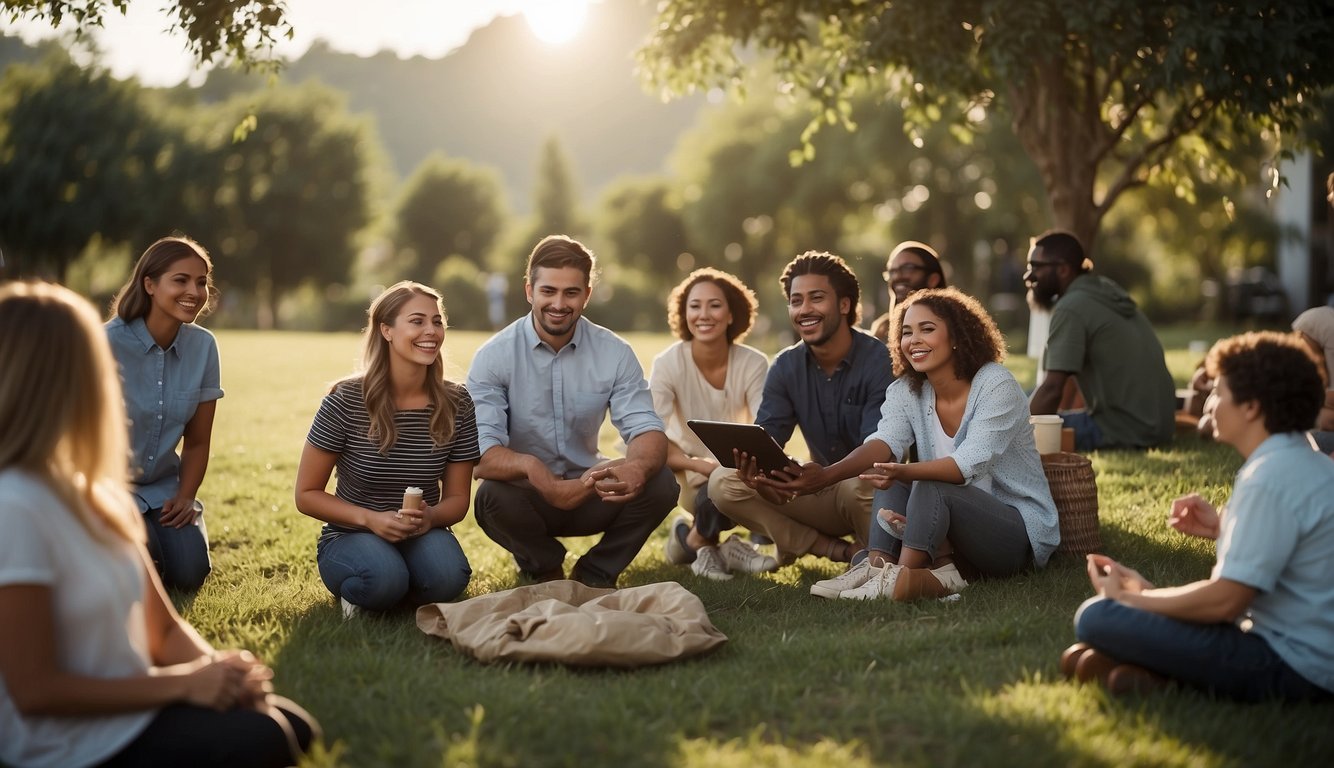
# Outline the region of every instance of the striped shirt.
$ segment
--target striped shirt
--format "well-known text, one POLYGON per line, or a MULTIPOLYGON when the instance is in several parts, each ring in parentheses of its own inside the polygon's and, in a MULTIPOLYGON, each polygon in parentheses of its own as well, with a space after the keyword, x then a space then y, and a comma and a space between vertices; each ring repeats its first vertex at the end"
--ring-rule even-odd
MULTIPOLYGON (((395 413, 396 441, 386 455, 369 439, 370 417, 365 405, 361 381, 353 380, 341 384, 324 398, 307 437, 308 443, 318 449, 338 454, 335 465, 337 481, 335 497, 372 511, 399 510, 405 487, 414 486, 422 488, 424 501, 430 506, 439 502, 441 481, 450 462, 477 462, 479 456, 474 405, 465 387, 460 384, 448 384, 460 395, 452 439, 441 447, 434 446, 430 434, 430 419, 433 408, 400 410, 395 413)), ((348 531, 355 529, 329 524, 327 529, 348 531)))

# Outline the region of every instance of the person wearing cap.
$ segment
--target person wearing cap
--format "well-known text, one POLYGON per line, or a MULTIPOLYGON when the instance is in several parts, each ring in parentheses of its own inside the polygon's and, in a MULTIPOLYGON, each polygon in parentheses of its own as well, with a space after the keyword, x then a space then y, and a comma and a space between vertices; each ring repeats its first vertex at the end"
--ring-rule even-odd
POLYGON ((1051 312, 1050 328, 1039 366, 1044 376, 1029 398, 1032 415, 1057 413, 1069 378, 1075 378, 1087 408, 1060 412, 1065 426, 1075 429, 1076 450, 1084 451, 1109 447, 1145 448, 1169 442, 1175 433, 1175 385, 1166 365, 1163 349, 1150 324, 1126 291, 1108 277, 1092 274, 1093 265, 1077 238, 1067 232, 1049 231, 1033 239, 1024 279, 1029 288, 1029 302, 1034 308, 1051 312))
POLYGON ((886 270, 883 275, 888 287, 889 305, 888 310, 874 321, 871 328, 872 336, 887 344, 892 315, 895 307, 916 291, 929 288, 946 288, 948 284, 943 263, 934 249, 923 242, 908 240, 895 247, 888 258, 886 270))

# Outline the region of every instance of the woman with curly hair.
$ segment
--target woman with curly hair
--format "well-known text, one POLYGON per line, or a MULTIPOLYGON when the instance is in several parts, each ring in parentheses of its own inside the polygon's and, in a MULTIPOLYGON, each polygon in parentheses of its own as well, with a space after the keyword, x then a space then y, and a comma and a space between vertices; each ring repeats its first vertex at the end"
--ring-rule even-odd
POLYGON ((890 338, 899 340, 891 348, 897 380, 888 388, 879 426, 858 449, 825 470, 837 478, 859 475, 877 488, 868 555, 843 575, 812 585, 812 595, 850 599, 892 598, 903 601, 954 594, 968 585, 961 572, 998 578, 1045 565, 1060 540, 1057 513, 1034 441, 1025 393, 1002 363, 1005 351, 1003 339, 986 310, 974 299, 952 288, 918 291, 895 309, 890 338), (898 462, 915 443, 919 460, 910 464, 898 462))
POLYGON ((474 406, 465 386, 445 379, 441 349, 446 323, 440 295, 423 285, 405 280, 386 289, 369 307, 361 372, 335 383, 315 416, 296 474, 296 506, 301 512, 326 523, 316 548, 320 578, 341 603, 346 618, 363 609, 384 611, 405 602, 415 605, 452 600, 466 588, 471 575, 470 565, 450 527, 463 519, 469 509, 472 472, 480 456, 474 406), (336 466, 337 490, 331 495, 326 487, 336 466), (404 498, 409 487, 420 492, 414 501, 404 498))
POLYGON ((1312 450, 1304 434, 1324 402, 1322 377, 1311 352, 1292 335, 1261 331, 1218 341, 1205 360, 1208 375, 1216 381, 1214 419, 1215 438, 1233 446, 1244 459, 1226 509, 1217 509, 1196 493, 1172 501, 1168 524, 1179 532, 1217 541, 1216 564, 1208 578, 1177 587, 1157 588, 1134 570, 1098 553, 1087 556, 1088 575, 1097 594, 1080 606, 1074 618, 1078 642, 1062 655, 1061 671, 1082 681, 1098 681, 1114 693, 1141 691, 1171 680, 1221 696, 1244 700, 1334 700, 1334 514, 1334 462, 1312 450))
POLYGON ((668 324, 679 340, 654 358, 650 380, 655 409, 664 421, 669 442, 667 463, 681 481, 681 506, 694 515, 693 524, 683 516, 671 522, 665 554, 670 563, 691 564, 694 574, 714 580, 730 580, 734 571, 753 572, 772 570, 777 564, 773 558, 758 553, 750 544, 734 536, 719 547, 721 532, 735 526, 708 497, 708 478, 719 463, 685 422, 691 419, 753 423, 758 412, 768 365, 765 354, 741 343, 755 319, 758 304, 753 291, 735 276, 709 267, 693 271, 673 289, 668 299, 668 324))

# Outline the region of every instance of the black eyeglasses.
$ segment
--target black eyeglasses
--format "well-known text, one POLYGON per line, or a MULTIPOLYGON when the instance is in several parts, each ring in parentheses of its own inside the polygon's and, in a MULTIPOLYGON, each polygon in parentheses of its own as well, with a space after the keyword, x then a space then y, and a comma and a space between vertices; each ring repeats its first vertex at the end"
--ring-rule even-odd
POLYGON ((927 267, 917 264, 907 263, 898 267, 882 272, 882 278, 888 282, 900 276, 907 278, 920 272, 927 272, 927 267))

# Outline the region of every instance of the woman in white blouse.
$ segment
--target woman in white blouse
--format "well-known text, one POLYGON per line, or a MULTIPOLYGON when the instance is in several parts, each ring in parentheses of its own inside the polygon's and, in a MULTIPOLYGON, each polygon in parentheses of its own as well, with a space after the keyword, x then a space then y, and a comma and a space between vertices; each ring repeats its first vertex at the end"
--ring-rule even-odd
POLYGON ((735 276, 709 267, 693 271, 671 291, 668 301, 668 324, 679 340, 654 359, 650 382, 655 408, 665 423, 669 445, 667 465, 677 474, 682 490, 680 506, 694 514, 693 524, 680 516, 670 526, 666 551, 669 562, 691 565, 697 575, 716 580, 732 579, 732 572, 754 573, 775 569, 777 562, 735 535, 719 546, 720 533, 736 525, 720 513, 707 494, 708 476, 719 464, 686 423, 690 419, 752 423, 759 408, 768 362, 762 352, 741 343, 758 313, 754 292, 735 276))

